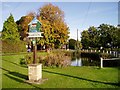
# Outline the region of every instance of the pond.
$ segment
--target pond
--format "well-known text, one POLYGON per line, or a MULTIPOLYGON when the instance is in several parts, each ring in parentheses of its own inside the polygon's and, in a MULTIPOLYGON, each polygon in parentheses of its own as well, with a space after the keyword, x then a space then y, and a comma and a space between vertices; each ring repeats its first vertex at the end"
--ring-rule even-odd
POLYGON ((99 66, 100 64, 100 60, 96 60, 89 58, 80 58, 82 57, 78 58, 74 59, 76 60, 72 60, 71 65, 72 66, 99 66))
MULTIPOLYGON (((99 55, 94 53, 89 55, 85 53, 83 53, 76 55, 74 54, 71 62, 71 66, 100 66, 100 59, 99 55)), ((107 60, 105 61, 104 59, 103 63, 103 67, 115 67, 119 66, 120 62, 120 60, 107 60)))

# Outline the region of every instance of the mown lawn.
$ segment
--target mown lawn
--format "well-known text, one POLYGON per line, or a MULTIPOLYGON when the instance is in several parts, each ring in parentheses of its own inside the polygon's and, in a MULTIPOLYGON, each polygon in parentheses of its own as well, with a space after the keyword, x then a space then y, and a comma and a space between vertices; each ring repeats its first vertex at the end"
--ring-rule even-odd
MULTIPOLYGON (((19 64, 20 60, 20 58, 23 58, 24 56, 24 54, 20 54, 22 55, 12 55, 2 56, 2 88, 116 88, 120 87, 118 84, 118 69, 116 68, 112 68, 106 67, 108 68, 99 69, 99 67, 87 66, 79 67, 75 67, 71 66, 64 68, 52 68, 48 67, 46 68, 44 67, 42 72, 43 78, 47 78, 48 80, 41 84, 29 84, 24 81, 28 79, 28 71, 27 67, 22 66, 19 64)), ((44 55, 44 53, 42 54, 38 54, 40 55, 44 55)))

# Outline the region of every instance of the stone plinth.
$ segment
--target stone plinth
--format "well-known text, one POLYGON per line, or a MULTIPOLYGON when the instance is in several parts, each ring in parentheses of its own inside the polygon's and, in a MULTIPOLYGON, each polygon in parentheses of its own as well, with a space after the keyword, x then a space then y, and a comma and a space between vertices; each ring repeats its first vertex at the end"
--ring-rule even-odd
POLYGON ((30 81, 37 81, 41 79, 42 79, 42 64, 32 64, 28 65, 28 77, 30 81))

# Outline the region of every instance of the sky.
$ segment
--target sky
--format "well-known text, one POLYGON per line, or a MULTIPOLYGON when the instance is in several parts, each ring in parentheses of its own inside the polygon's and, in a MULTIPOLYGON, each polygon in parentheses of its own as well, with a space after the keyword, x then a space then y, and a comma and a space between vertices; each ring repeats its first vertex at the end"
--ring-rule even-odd
MULTIPOLYGON (((101 24, 103 24, 103 23, 117 26, 118 24, 118 2, 94 2, 90 0, 88 1, 90 2, 49 2, 50 3, 51 3, 56 6, 58 6, 63 12, 64 10, 65 17, 65 21, 67 24, 70 30, 70 38, 77 39, 77 28, 79 32, 79 41, 80 39, 80 34, 83 30, 87 30, 90 26, 94 26, 97 27, 101 24)), ((48 3, 48 2, 2 2, 1 4, 2 6, 2 10, 1 8, 2 14, 2 26, 4 22, 9 16, 11 12, 14 17, 15 21, 19 20, 21 17, 32 11, 36 12, 37 13, 39 8, 48 3)), ((2 29, 2 27, 0 27, 0 32, 2 29)))

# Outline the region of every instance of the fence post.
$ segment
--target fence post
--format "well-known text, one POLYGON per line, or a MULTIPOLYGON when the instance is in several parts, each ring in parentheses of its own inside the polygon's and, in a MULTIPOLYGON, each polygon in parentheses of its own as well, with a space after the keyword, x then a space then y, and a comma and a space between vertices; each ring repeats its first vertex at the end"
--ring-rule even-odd
POLYGON ((100 67, 101 68, 103 68, 103 58, 100 58, 101 63, 99 64, 101 64, 100 67))

